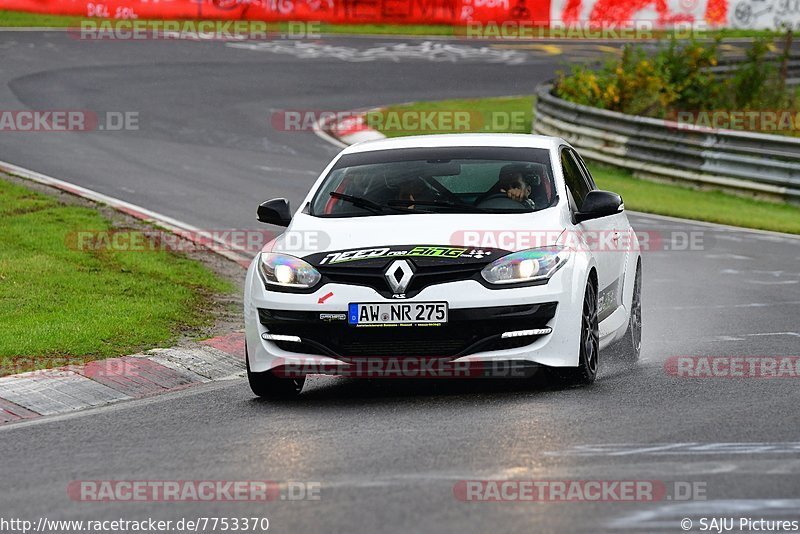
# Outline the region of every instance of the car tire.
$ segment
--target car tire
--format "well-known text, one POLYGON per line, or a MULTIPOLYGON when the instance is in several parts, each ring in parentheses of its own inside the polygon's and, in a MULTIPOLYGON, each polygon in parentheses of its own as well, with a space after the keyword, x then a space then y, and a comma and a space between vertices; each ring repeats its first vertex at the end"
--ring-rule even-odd
POLYGON ((300 394, 303 388, 305 381, 305 377, 295 378, 284 378, 276 376, 273 372, 269 371, 261 372, 252 372, 250 368, 247 347, 245 347, 246 353, 246 362, 247 374, 249 385, 253 393, 262 398, 274 400, 289 400, 297 398, 300 394))
POLYGON ((574 368, 567 368, 562 370, 562 376, 568 385, 583 386, 592 384, 596 379, 599 360, 599 328, 597 288, 591 279, 587 284, 584 296, 581 316, 579 364, 574 368))
POLYGON ((641 286, 642 280, 641 267, 641 263, 639 262, 636 269, 630 317, 628 327, 624 336, 619 342, 620 352, 625 361, 632 363, 638 361, 641 351, 642 321, 641 308, 641 286))

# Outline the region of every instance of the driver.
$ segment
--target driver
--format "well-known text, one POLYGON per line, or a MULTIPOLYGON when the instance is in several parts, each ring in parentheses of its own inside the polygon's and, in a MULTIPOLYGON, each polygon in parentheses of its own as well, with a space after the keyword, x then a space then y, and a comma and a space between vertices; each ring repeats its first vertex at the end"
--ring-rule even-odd
POLYGON ((531 186, 525 179, 525 173, 518 168, 507 166, 502 169, 499 178, 498 184, 501 192, 506 194, 508 198, 517 201, 534 210, 535 205, 530 196, 532 190, 531 186))
MULTIPOLYGON (((434 196, 431 189, 427 184, 424 179, 420 177, 416 177, 406 181, 400 185, 399 199, 410 202, 419 201, 429 202, 435 200, 434 196)), ((408 209, 413 210, 417 207, 413 203, 407 206, 408 209)))

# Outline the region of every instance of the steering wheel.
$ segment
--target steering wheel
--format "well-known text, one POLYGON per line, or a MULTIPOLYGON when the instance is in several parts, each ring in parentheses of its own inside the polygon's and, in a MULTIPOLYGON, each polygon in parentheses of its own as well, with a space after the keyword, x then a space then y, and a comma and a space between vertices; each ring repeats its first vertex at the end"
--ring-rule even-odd
POLYGON ((494 193, 483 199, 478 204, 477 202, 476 207, 493 209, 514 208, 521 208, 522 203, 512 199, 507 196, 506 193, 498 192, 499 193, 494 193))

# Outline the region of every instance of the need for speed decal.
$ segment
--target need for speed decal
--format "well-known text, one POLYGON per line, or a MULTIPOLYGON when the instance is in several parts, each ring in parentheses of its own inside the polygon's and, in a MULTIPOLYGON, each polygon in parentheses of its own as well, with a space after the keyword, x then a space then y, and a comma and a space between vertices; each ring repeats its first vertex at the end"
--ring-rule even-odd
POLYGON ((384 258, 409 257, 461 260, 481 260, 493 256, 497 257, 501 256, 496 249, 459 247, 428 245, 418 246, 392 246, 354 249, 317 254, 311 256, 306 260, 316 260, 317 265, 333 265, 357 261, 374 260, 384 258))

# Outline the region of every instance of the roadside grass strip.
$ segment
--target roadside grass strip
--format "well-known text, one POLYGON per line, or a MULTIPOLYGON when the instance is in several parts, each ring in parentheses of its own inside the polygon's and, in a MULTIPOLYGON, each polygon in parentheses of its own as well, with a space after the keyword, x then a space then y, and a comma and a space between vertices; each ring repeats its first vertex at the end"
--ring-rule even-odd
POLYGON ((0 179, 0 324, 0 376, 37 369, 130 354, 159 346, 170 346, 182 336, 213 323, 212 297, 232 291, 232 284, 218 276, 199 262, 165 250, 117 250, 113 246, 82 249, 69 239, 78 232, 90 232, 94 235, 121 229, 94 209, 62 203, 57 199, 0 179))

